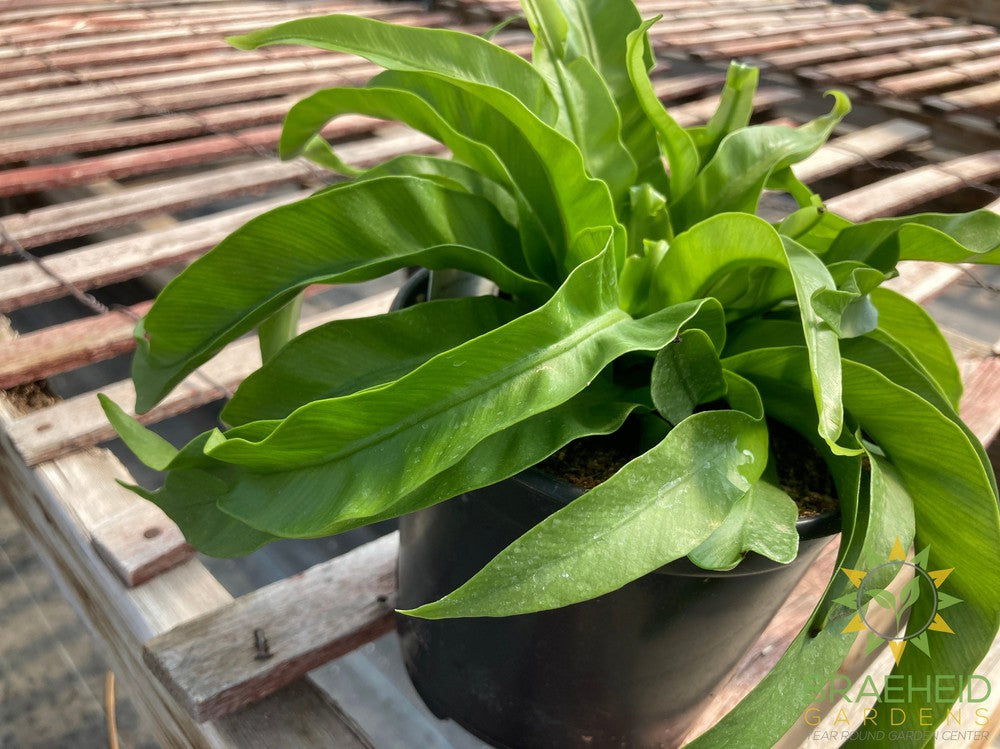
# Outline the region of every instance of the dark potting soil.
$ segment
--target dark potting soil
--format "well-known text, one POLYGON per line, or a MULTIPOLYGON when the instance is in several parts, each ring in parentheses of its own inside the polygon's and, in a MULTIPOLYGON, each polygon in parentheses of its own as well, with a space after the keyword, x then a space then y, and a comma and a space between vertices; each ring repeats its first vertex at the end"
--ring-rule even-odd
MULTIPOLYGON (((778 422, 769 420, 768 426, 772 451, 776 458, 779 485, 798 505, 800 518, 813 517, 838 506, 834 483, 824 461, 815 447, 794 430, 778 422)), ((539 467, 545 472, 585 490, 589 490, 602 483, 639 454, 638 441, 633 430, 627 427, 617 433, 583 438, 571 442, 541 463, 539 467)))

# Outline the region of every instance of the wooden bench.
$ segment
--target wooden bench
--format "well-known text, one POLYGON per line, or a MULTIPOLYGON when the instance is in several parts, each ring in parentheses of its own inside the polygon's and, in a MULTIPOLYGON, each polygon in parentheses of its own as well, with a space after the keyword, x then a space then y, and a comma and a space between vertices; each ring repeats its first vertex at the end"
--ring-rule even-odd
MULTIPOLYGON (((1 217, 0 254, 45 253, 41 264, 24 260, 0 267, 0 314, 71 296, 192 260, 250 217, 304 194, 330 177, 302 161, 282 163, 270 156, 288 100, 318 85, 363 81, 372 68, 353 59, 294 47, 234 54, 218 36, 300 13, 345 9, 402 22, 463 26, 451 10, 424 15, 414 6, 310 1, 292 10, 278 0, 252 4, 213 0, 188 7, 161 0, 63 5, 50 0, 10 0, 0 12, 0 162, 12 166, 0 174, 0 194, 21 200, 57 195, 60 200, 1 217), (66 35, 59 30, 84 17, 91 25, 66 35), (68 94, 50 107, 51 90, 69 83, 68 94)), ((235 600, 187 547, 178 530, 160 511, 114 483, 131 477, 119 461, 99 445, 114 436, 96 401, 101 391, 128 409, 134 404, 130 381, 116 381, 66 399, 36 398, 41 380, 128 352, 135 317, 149 307, 146 300, 124 310, 106 309, 16 337, 0 320, 0 495, 31 536, 164 745, 205 746, 370 747, 362 730, 310 679, 308 671, 392 629, 396 535, 392 534, 235 600), (271 657, 257 659, 256 633, 268 641, 271 657)), ((867 178, 871 183, 831 198, 830 206, 852 219, 897 214, 970 184, 1000 178, 996 151, 976 153, 888 177, 871 166, 879 159, 925 144, 933 135, 925 125, 898 118, 838 136, 796 170, 805 181, 867 178)), ((806 54, 789 42, 788 23, 810 24, 817 34, 858 35, 877 14, 866 8, 756 0, 642 0, 643 15, 666 12, 679 23, 653 35, 658 52, 674 54, 697 45, 728 54, 738 47, 806 54), (756 23, 772 32, 746 35, 756 23)), ((702 716, 692 735, 710 726, 772 666, 811 609, 833 562, 836 546, 830 546, 702 716)), ((255 340, 235 341, 141 419, 153 424, 221 399, 259 364, 255 340)), ((968 390, 961 411, 978 437, 990 445, 1000 429, 1000 362, 988 345, 951 335, 968 390)), ((344 160, 363 167, 405 152, 440 150, 423 136, 364 117, 344 118, 330 126, 344 160)), ((657 76, 655 87, 684 126, 705 122, 718 103, 719 70, 657 76)), ((922 303, 944 293, 964 276, 963 269, 909 263, 892 285, 922 303)), ((303 329, 339 318, 380 313, 388 307, 391 291, 337 307, 314 310, 303 319, 303 329)), ((801 92, 768 84, 757 99, 758 118, 790 117, 801 92)), ((916 46, 935 43, 932 33, 958 30, 940 20, 891 17, 880 22, 912 27, 916 46)), ((463 3, 474 31, 510 5, 463 3)), ((527 55, 524 35, 513 29, 498 40, 527 55)), ((997 648, 982 668, 998 674, 997 648)), ((980 29, 964 39, 990 37, 980 29)))

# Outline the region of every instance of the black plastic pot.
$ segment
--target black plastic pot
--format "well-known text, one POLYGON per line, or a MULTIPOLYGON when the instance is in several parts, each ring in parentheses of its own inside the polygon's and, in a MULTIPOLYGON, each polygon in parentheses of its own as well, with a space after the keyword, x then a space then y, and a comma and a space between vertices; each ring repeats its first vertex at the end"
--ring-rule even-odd
MULTIPOLYGON (((754 642, 832 534, 839 530, 839 517, 834 514, 799 521, 800 551, 793 564, 781 565, 751 554, 733 572, 709 573, 681 559, 604 596, 557 610, 504 618, 475 618, 429 621, 398 615, 397 623, 405 664, 416 690, 436 716, 450 718, 492 745, 514 749, 589 747, 677 747, 713 688, 720 684, 754 642)), ((408 608, 432 601, 456 589, 519 535, 582 493, 573 486, 531 469, 509 479, 400 518, 399 607, 408 608)), ((421 281, 416 278, 408 285, 411 296, 421 281)))

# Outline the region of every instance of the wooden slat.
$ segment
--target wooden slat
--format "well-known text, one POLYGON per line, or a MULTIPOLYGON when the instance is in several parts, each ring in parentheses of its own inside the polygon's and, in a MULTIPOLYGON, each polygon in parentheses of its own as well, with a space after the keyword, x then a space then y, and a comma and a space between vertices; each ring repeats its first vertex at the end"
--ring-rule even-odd
POLYGON ((877 55, 872 57, 827 64, 812 68, 806 68, 798 71, 799 76, 816 83, 845 82, 885 77, 893 74, 971 59, 1000 51, 1000 38, 994 37, 968 44, 955 44, 914 49, 904 49, 892 54, 877 55))
MULTIPOLYGON (((119 46, 141 44, 149 40, 165 40, 181 38, 202 37, 212 38, 219 47, 223 46, 225 35, 248 32, 271 24, 256 17, 246 21, 237 16, 228 21, 217 23, 178 23, 168 28, 89 35, 76 38, 59 37, 55 40, 12 46, 0 47, 0 60, 5 59, 31 56, 35 57, 80 50, 98 51, 119 46)), ((364 8, 358 8, 359 14, 380 19, 391 17, 394 23, 420 23, 420 13, 413 5, 391 6, 374 4, 364 8)), ((434 13, 426 15, 428 25, 444 22, 454 21, 454 15, 434 13)), ((293 19, 299 15, 291 6, 287 12, 274 14, 273 21, 293 19)))
POLYGON ((293 103, 292 99, 278 99, 253 102, 201 110, 195 116, 185 113, 160 115, 139 120, 78 127, 71 130, 17 135, 0 140, 0 163, 6 163, 67 154, 138 145, 260 125, 280 122, 293 103))
POLYGON ((1000 55, 955 64, 929 70, 887 77, 865 85, 871 90, 880 93, 887 93, 899 96, 911 96, 933 90, 968 84, 972 82, 981 81, 1000 73, 1000 55))
MULTIPOLYGON (((41 208, 26 213, 7 216, 0 221, 11 235, 27 248, 38 247, 60 239, 80 236, 103 229, 127 224, 145 217, 211 204, 226 198, 263 193, 279 185, 300 180, 312 172, 301 159, 288 162, 262 161, 215 169, 206 173, 164 180, 147 185, 127 188, 110 195, 101 195, 41 208)), ((338 146, 338 153, 349 164, 366 167, 405 152, 429 152, 438 146, 420 133, 404 132, 338 146)), ((12 248, 0 243, 0 255, 12 252, 12 248)), ((2 296, 8 287, 0 283, 0 298, 12 299, 2 296)))
MULTIPOLYGON (((215 161, 242 155, 256 155, 258 150, 269 150, 276 147, 281 133, 281 125, 242 129, 231 134, 212 135, 166 144, 123 150, 111 154, 78 159, 58 164, 48 164, 11 169, 0 172, 0 197, 32 193, 62 187, 86 184, 105 178, 117 179, 153 173, 166 169, 192 165, 207 165, 215 161)), ((322 131, 330 139, 353 137, 369 133, 382 122, 358 115, 340 117, 322 131)))
POLYGON ((928 138, 931 132, 925 125, 902 119, 895 119, 831 140, 811 156, 792 168, 799 179, 807 183, 815 181, 863 164, 867 158, 877 158, 903 149, 928 138))
POLYGON ((769 53, 763 56, 760 61, 764 66, 784 70, 836 60, 851 59, 897 50, 915 49, 926 45, 982 39, 995 36, 995 30, 982 26, 961 26, 934 29, 914 34, 881 35, 876 39, 857 40, 849 44, 842 43, 838 44, 810 45, 801 48, 769 53))
POLYGON ((861 39, 878 35, 921 30, 932 27, 932 19, 905 19, 864 23, 855 22, 847 28, 825 28, 797 33, 784 32, 741 41, 731 42, 692 49, 690 54, 697 59, 707 60, 756 55, 811 44, 820 44, 861 39))
POLYGON ((927 303, 943 292, 964 274, 960 266, 922 261, 902 261, 897 266, 898 276, 886 282, 885 286, 898 292, 921 304, 927 303))
POLYGON ((92 542, 96 551, 123 583, 129 587, 141 584, 170 569, 191 559, 196 551, 185 540, 178 527, 154 504, 144 501, 135 503, 95 527, 92 534, 92 542))
POLYGON ((144 651, 145 661, 173 695, 198 721, 217 718, 250 704, 303 676, 305 673, 392 630, 396 590, 396 560, 398 549, 397 531, 305 571, 245 595, 225 606, 185 623, 148 641, 144 651), (255 640, 266 638, 268 656, 255 649, 255 640))
MULTIPOLYGON (((112 311, 104 314, 72 321, 24 335, 11 341, 0 342, 0 390, 19 384, 45 378, 54 374, 77 368, 127 352, 135 348, 131 333, 136 323, 130 315, 120 311, 112 311)), ((133 315, 142 316, 149 308, 152 302, 144 302, 127 308, 133 315)))
POLYGON ((950 113, 960 111, 983 109, 992 112, 1000 111, 1000 80, 947 93, 939 96, 925 98, 922 103, 925 108, 934 111, 950 113))
MULTIPOLYGON (((115 437, 115 432, 110 426, 96 398, 97 392, 104 393, 128 412, 134 415, 135 392, 131 381, 120 381, 96 391, 83 394, 12 420, 8 426, 8 431, 18 446, 25 462, 33 465, 115 437)), ((231 344, 194 374, 184 380, 154 408, 138 417, 144 424, 154 423, 224 397, 217 385, 233 390, 246 376, 261 366, 258 345, 254 338, 246 338, 231 344)), ((386 311, 396 292, 388 292, 306 318, 299 329, 303 330, 334 320, 382 313, 386 311)))
MULTIPOLYGON (((240 79, 252 78, 259 79, 262 86, 266 86, 268 77, 284 74, 325 71, 331 84, 359 80, 359 76, 369 76, 376 68, 357 58, 338 54, 326 54, 313 56, 271 60, 249 60, 237 58, 224 66, 184 72, 160 73, 110 81, 85 82, 60 88, 58 100, 61 105, 101 100, 109 97, 130 96, 145 96, 149 94, 192 87, 206 88, 240 79), (354 70, 358 68, 363 69, 359 74, 354 70)), ((44 90, 0 97, 0 112, 17 112, 51 106, 53 102, 52 92, 44 90)))
POLYGON ((103 650, 110 667, 129 685, 129 698, 139 708, 162 746, 193 748, 282 747, 286 749, 313 749, 317 746, 333 746, 345 749, 372 749, 368 741, 333 704, 306 681, 298 682, 232 717, 198 725, 155 679, 151 679, 140 655, 143 642, 198 615, 228 603, 232 598, 200 563, 192 559, 133 589, 125 588, 98 558, 90 543, 92 528, 139 499, 115 483, 115 477, 131 483, 132 478, 107 451, 84 451, 30 471, 22 463, 15 448, 0 425, 0 498, 15 516, 49 566, 67 599, 73 604, 103 650))
POLYGON ((960 406, 960 412, 964 421, 975 435, 987 446, 993 444, 1000 435, 1000 356, 994 354, 983 359, 965 382, 965 390, 960 406))
POLYGON ((962 188, 968 182, 982 182, 1000 178, 1000 151, 994 150, 959 158, 940 164, 933 164, 894 176, 830 199, 826 203, 830 209, 854 221, 859 221, 901 213, 930 200, 962 188))
MULTIPOLYGON (((82 289, 89 289, 137 276, 158 268, 191 259, 205 252, 247 221, 265 211, 308 195, 308 191, 299 192, 179 224, 163 230, 145 232, 122 239, 111 240, 46 258, 45 265, 63 279, 82 289)), ((0 268, 0 312, 5 312, 63 296, 69 293, 62 284, 35 264, 23 262, 0 268)))

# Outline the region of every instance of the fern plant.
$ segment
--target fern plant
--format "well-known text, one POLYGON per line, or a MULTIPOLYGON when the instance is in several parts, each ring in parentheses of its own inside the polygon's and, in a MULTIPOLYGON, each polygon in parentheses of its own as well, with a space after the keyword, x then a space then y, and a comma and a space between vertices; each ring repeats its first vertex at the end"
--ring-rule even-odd
MULTIPOLYGON (((999 535, 996 482, 983 449, 956 413, 962 386, 954 360, 936 325, 916 304, 882 286, 900 260, 994 263, 1000 259, 1000 217, 990 213, 927 214, 855 224, 827 210, 790 168, 819 148, 850 109, 845 95, 832 91, 833 111, 801 127, 749 124, 758 74, 751 67, 731 66, 718 109, 705 127, 682 128, 653 94, 648 27, 630 0, 524 0, 523 8, 536 39, 531 63, 473 34, 392 25, 347 14, 298 20, 229 40, 243 50, 282 42, 358 54, 386 69, 363 87, 323 89, 290 108, 281 137, 281 156, 306 155, 350 178, 249 221, 167 285, 138 328, 133 372, 139 413, 147 410, 227 343, 258 327, 265 359, 222 410, 228 430, 212 430, 177 450, 105 400, 107 416, 140 459, 167 474, 160 490, 132 489, 162 507, 198 549, 216 556, 242 555, 277 538, 324 536, 401 515, 511 476, 583 436, 614 433, 630 415, 640 415, 654 442, 603 483, 532 528, 457 591, 406 613, 421 617, 504 616, 559 607, 599 596, 680 557, 710 569, 732 569, 749 550, 786 563, 796 555, 796 505, 775 481, 766 418, 784 422, 820 451, 834 479, 844 521, 838 568, 887 558, 896 538, 930 547, 931 565, 954 569, 950 590, 963 601, 948 618, 957 635, 936 641, 933 661, 910 649, 895 668, 898 674, 971 673, 997 633, 999 535), (297 297, 307 285, 359 282, 411 265, 474 274, 496 283, 501 295, 435 300, 372 318, 336 321, 293 338, 297 297), (363 172, 348 169, 319 133, 329 121, 348 112, 399 121, 443 143, 451 158, 403 155, 363 172), (764 189, 787 191, 800 208, 775 225, 754 215, 764 189)), ((852 641, 841 633, 853 612, 836 601, 851 590, 843 578, 833 580, 801 634, 758 688, 696 745, 770 746, 810 701, 797 682, 803 672, 833 674, 852 641)), ((949 706, 928 702, 925 706, 938 724, 949 706)))

